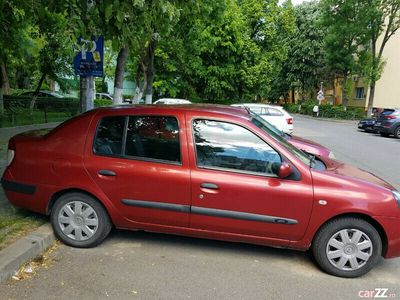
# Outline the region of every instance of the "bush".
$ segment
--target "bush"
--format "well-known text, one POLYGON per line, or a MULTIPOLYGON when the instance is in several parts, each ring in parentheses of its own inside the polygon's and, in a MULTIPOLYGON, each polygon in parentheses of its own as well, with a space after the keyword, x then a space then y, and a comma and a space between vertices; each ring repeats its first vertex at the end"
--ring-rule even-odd
POLYGON ((109 106, 113 105, 113 101, 112 100, 104 99, 95 99, 94 102, 94 106, 96 107, 109 106))
MULTIPOLYGON (((319 116, 325 118, 348 119, 361 119, 365 117, 365 112, 363 108, 357 107, 348 107, 346 112, 344 111, 342 106, 335 106, 328 104, 319 105, 319 116)), ((301 105, 301 109, 300 113, 306 115, 313 115, 313 108, 317 103, 313 101, 307 101, 301 105)), ((299 113, 299 104, 285 104, 284 107, 289 113, 299 113)))

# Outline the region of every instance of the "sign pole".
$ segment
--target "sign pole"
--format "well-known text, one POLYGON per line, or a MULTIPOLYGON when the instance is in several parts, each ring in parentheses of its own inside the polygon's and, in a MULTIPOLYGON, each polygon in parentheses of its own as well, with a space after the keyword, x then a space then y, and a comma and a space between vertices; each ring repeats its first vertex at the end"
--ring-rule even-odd
POLYGON ((80 76, 80 97, 81 109, 81 113, 85 112, 94 108, 95 88, 94 82, 94 77, 92 76, 80 76))
POLYGON ((80 110, 82 113, 94 108, 95 90, 95 82, 94 77, 100 77, 104 76, 103 71, 104 45, 103 36, 95 36, 91 39, 87 40, 80 37, 78 40, 79 50, 74 59, 74 67, 76 74, 80 75, 80 110))

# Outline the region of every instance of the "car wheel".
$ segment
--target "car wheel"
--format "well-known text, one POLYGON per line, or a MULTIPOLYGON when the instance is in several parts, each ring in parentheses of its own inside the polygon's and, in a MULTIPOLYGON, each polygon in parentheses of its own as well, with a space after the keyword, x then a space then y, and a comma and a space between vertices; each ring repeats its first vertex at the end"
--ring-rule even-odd
POLYGON ((399 126, 395 129, 394 134, 394 136, 399 139, 400 139, 400 126, 399 126))
POLYGON ((387 137, 390 135, 388 133, 380 132, 380 135, 383 137, 387 137))
POLYGON ((382 249, 382 242, 379 233, 371 224, 364 220, 356 218, 341 218, 326 223, 317 233, 314 239, 312 247, 312 251, 316 261, 322 270, 335 276, 351 278, 358 277, 363 275, 370 271, 377 262, 381 255, 382 249))
POLYGON ((93 247, 101 243, 108 235, 112 227, 110 219, 105 209, 97 200, 90 196, 82 193, 68 193, 57 199, 51 212, 51 222, 56 236, 63 242, 68 245, 82 248, 93 247))

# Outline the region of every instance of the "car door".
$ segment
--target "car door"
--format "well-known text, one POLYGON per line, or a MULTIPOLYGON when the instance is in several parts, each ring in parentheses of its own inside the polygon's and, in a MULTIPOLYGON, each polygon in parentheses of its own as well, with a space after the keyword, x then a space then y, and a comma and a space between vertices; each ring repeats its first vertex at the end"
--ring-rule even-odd
POLYGON ((190 188, 190 175, 187 154, 186 138, 179 126, 183 123, 179 116, 165 116, 143 115, 120 116, 106 116, 102 118, 92 126, 96 136, 87 143, 85 162, 85 167, 96 184, 112 202, 121 214, 130 220, 138 223, 169 225, 187 227, 189 222, 190 188))
POLYGON ((313 192, 310 175, 306 176, 297 175, 286 179, 281 179, 276 176, 274 169, 285 159, 272 147, 256 134, 244 126, 226 121, 188 116, 188 123, 191 123, 192 133, 189 144, 193 145, 190 152, 192 171, 191 175, 192 199, 190 227, 198 229, 207 230, 285 240, 299 240, 304 234, 307 227, 311 212, 313 199, 313 192))

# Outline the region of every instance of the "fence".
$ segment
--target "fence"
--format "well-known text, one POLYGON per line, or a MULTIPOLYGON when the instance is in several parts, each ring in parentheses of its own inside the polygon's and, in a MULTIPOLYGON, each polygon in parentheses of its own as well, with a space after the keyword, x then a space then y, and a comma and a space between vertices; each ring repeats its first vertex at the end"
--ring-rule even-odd
POLYGON ((8 127, 25 125, 52 122, 61 122, 79 113, 80 108, 78 99, 74 98, 38 97, 34 106, 33 110, 30 109, 31 97, 15 96, 4 96, 4 112, 0 116, 0 127, 8 127))

